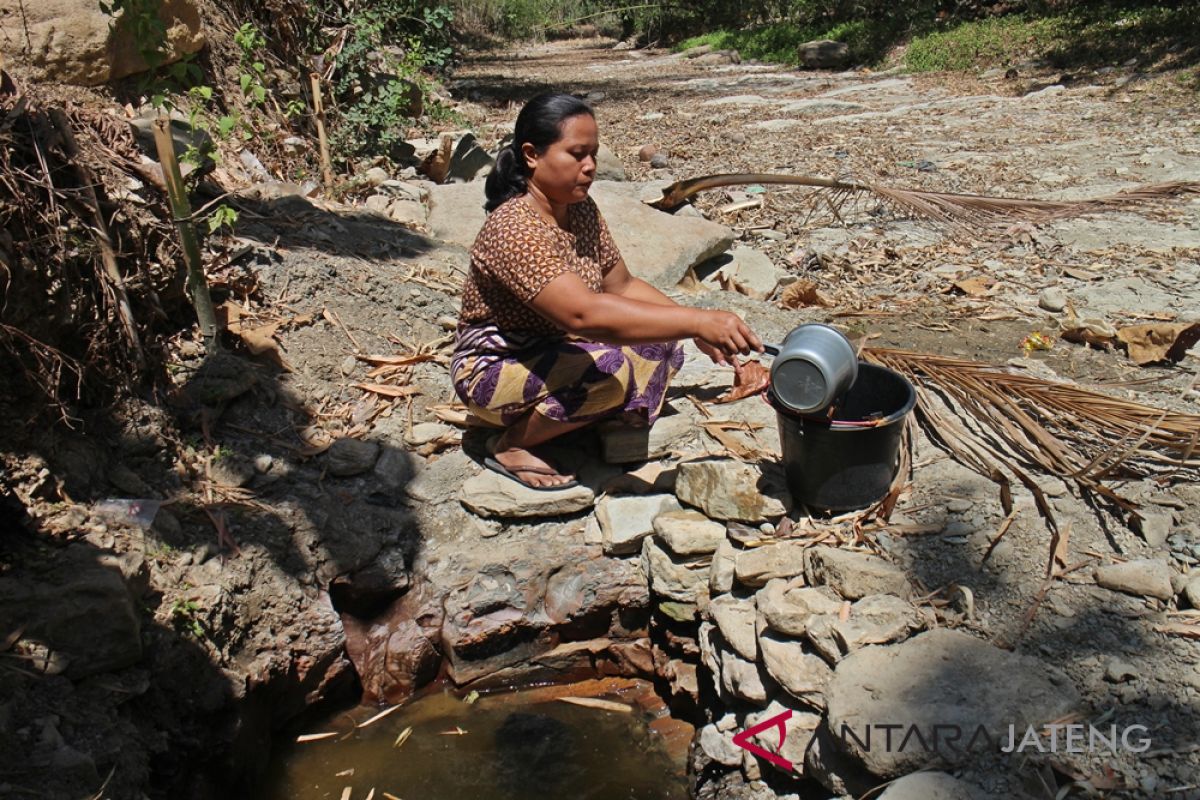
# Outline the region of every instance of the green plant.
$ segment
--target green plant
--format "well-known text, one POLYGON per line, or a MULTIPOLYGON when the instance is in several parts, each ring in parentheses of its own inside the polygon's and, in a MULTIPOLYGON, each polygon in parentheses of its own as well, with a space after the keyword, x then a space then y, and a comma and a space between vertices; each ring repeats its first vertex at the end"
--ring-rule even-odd
POLYGON ((449 35, 453 13, 443 5, 426 5, 420 0, 379 0, 353 12, 347 22, 350 33, 334 62, 333 93, 341 112, 332 126, 331 143, 337 152, 350 157, 371 154, 389 154, 403 141, 408 127, 423 114, 432 112, 431 85, 424 71, 442 69, 452 56, 449 35))
POLYGON ((180 597, 175 600, 170 611, 172 623, 179 630, 187 632, 199 639, 205 639, 207 634, 197 615, 202 609, 195 601, 180 597))
POLYGON ((167 40, 167 29, 159 15, 161 4, 160 0, 99 0, 99 8, 105 14, 114 18, 114 25, 119 25, 130 31, 140 55, 147 64, 153 68, 161 65, 164 59, 167 40))
POLYGON ((244 98, 253 106, 261 106, 266 102, 267 90, 264 81, 266 65, 257 55, 266 45, 266 40, 262 33, 251 23, 244 23, 235 34, 234 39, 240 50, 240 61, 239 86, 244 98))
MULTIPOLYGON (((209 233, 212 234, 224 227, 228 227, 231 232, 238 219, 238 211, 225 204, 219 204, 208 218, 207 223, 209 233)), ((218 450, 218 459, 222 453, 218 450)))

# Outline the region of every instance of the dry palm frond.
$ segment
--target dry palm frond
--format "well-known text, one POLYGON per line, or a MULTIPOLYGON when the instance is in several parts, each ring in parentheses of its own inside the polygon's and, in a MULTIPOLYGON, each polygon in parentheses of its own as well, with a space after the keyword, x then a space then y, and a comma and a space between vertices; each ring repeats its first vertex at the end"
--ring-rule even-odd
POLYGON ((1186 193, 1200 193, 1200 182, 1176 182, 1141 186, 1104 197, 1077 201, 1049 201, 891 188, 857 181, 844 181, 797 175, 761 173, 713 174, 676 182, 662 190, 662 196, 647 203, 663 210, 673 209, 698 192, 720 187, 750 184, 786 184, 812 187, 821 193, 836 216, 843 201, 857 196, 870 195, 896 208, 933 221, 954 227, 975 228, 1002 221, 1020 220, 1039 222, 1097 212, 1186 193))
POLYGON ((1037 469, 1078 485, 1082 492, 1100 497, 1112 507, 1137 516, 1136 505, 1102 482, 1108 476, 1123 475, 1197 478, 1200 474, 1200 415, 1171 412, 1093 392, 1071 385, 1013 373, 996 366, 965 360, 899 350, 868 348, 863 350, 864 359, 904 374, 916 386, 918 421, 933 441, 970 468, 1000 484, 1005 513, 1011 513, 1010 474, 1030 490, 1051 531, 1058 535, 1053 513, 1031 471, 1037 469), (945 407, 959 415, 946 414, 945 407))

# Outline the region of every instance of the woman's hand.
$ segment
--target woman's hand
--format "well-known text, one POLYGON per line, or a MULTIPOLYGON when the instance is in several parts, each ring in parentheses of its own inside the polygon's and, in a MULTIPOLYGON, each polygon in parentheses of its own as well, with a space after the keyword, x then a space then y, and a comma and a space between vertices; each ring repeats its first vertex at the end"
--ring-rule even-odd
POLYGON ((704 354, 709 357, 714 364, 732 366, 736 375, 740 370, 741 365, 736 356, 727 356, 719 349, 708 344, 699 338, 695 338, 693 341, 697 348, 704 354))
POLYGON ((729 312, 712 310, 697 310, 698 316, 695 339, 698 347, 716 363, 728 363, 736 369, 738 365, 737 355, 747 355, 753 351, 762 352, 763 348, 760 340, 737 315, 729 312))

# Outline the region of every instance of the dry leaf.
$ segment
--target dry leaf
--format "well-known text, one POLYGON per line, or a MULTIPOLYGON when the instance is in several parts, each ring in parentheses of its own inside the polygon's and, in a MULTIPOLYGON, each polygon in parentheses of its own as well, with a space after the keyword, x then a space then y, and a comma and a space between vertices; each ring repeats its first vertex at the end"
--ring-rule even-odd
POLYGON ((955 281, 951 287, 970 297, 984 297, 989 295, 996 284, 996 280, 986 276, 976 276, 955 281))
POLYGON ((1089 281, 1099 280, 1102 276, 1098 273, 1083 269, 1071 267, 1064 267, 1063 273, 1068 276, 1078 280, 1089 281))
POLYGON ((379 384, 371 384, 357 383, 353 387, 388 397, 395 397, 399 398, 408 397, 416 394, 420 394, 421 390, 417 387, 409 386, 398 386, 379 384))
POLYGON ((382 711, 363 722, 358 724, 356 727, 361 729, 366 727, 389 715, 400 708, 400 703, 382 711))
POLYGON ((731 388, 712 402, 716 404, 730 403, 762 392, 769 384, 769 370, 757 361, 752 360, 744 363, 736 373, 734 382, 731 388))
POLYGON ((750 292, 745 286, 739 283, 732 277, 728 276, 722 272, 718 272, 716 276, 717 281, 723 291, 732 291, 749 296, 750 292))
POLYGON ((417 451, 420 456, 427 457, 449 448, 457 446, 461 443, 461 434, 456 431, 452 431, 447 433, 420 446, 417 451))
POLYGON ((742 430, 750 433, 753 429, 750 423, 712 420, 707 420, 701 423, 706 432, 714 438, 733 455, 741 460, 750 461, 758 459, 768 455, 761 451, 747 446, 729 432, 733 430, 742 430))
POLYGON ((256 355, 270 351, 277 351, 278 344, 274 338, 280 326, 279 322, 266 325, 248 330, 239 329, 235 332, 240 337, 252 354, 256 355))
POLYGON ((580 697, 559 697, 560 701, 577 705, 604 710, 622 713, 631 713, 633 709, 628 705, 596 698, 580 697))
POLYGON ((1176 323, 1170 324, 1160 323, 1123 327, 1117 331, 1116 337, 1127 346, 1130 359, 1139 366, 1167 360, 1177 363, 1183 358, 1187 351, 1200 340, 1200 323, 1176 323))
POLYGON ((675 466, 652 461, 637 469, 617 475, 603 485, 602 490, 609 494, 646 494, 654 492, 674 492, 675 466))
POLYGON ((1069 551, 1069 545, 1070 535, 1073 527, 1071 521, 1067 520, 1060 530, 1052 534, 1052 551, 1051 572, 1056 573, 1060 570, 1066 568, 1069 551))
POLYGON ((412 726, 408 726, 397 736, 393 743, 393 748, 399 748, 404 744, 412 733, 413 729, 412 726))
POLYGON ((437 405, 429 406, 427 410, 432 411, 439 420, 448 424, 464 427, 468 425, 468 415, 466 409, 462 405, 456 404, 441 404, 437 405))
POLYGON ((450 165, 454 141, 451 134, 443 134, 439 148, 431 153, 420 166, 420 170, 436 183, 442 183, 447 175, 450 165))
POLYGON ((1101 347, 1109 347, 1115 343, 1117 336, 1117 331, 1112 325, 1103 320, 1093 319, 1079 320, 1072 316, 1067 319, 1059 337, 1066 341, 1101 347))
POLYGON ((813 281, 801 280, 788 285, 782 291, 778 303, 781 308, 792 310, 811 306, 832 307, 835 303, 818 288, 817 284, 813 281))
POLYGON ((372 354, 366 355, 359 354, 354 357, 361 361, 380 366, 403 366, 431 361, 436 357, 432 354, 385 355, 372 354))
POLYGON ((1166 623, 1153 626, 1156 631, 1170 635, 1181 636, 1187 638, 1200 640, 1200 626, 1183 623, 1166 623))

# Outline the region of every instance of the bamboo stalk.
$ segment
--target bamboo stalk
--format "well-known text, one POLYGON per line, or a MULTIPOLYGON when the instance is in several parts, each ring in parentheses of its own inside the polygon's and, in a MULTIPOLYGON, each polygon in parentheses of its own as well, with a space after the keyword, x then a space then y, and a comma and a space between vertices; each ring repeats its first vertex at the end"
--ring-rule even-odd
POLYGON ((192 213, 183 182, 169 129, 170 120, 165 116, 161 116, 154 122, 153 129, 157 150, 166 182, 170 209, 178 232, 187 268, 187 284, 206 346, 211 348, 216 341, 218 324, 204 273, 198 239, 191 217, 192 213))
POLYGON ((66 153, 80 176, 85 201, 92 219, 92 232, 100 251, 102 267, 102 276, 113 296, 119 317, 134 356, 135 363, 139 370, 144 367, 144 358, 125 284, 118 265, 111 237, 104 219, 95 189, 95 179, 90 170, 81 160, 80 151, 67 118, 60 108, 50 108, 49 114, 62 139, 66 153))
POLYGON ((314 115, 318 135, 320 156, 324 183, 327 191, 333 188, 334 176, 330 156, 328 140, 325 128, 325 122, 320 77, 317 72, 311 72, 310 77, 314 115))

